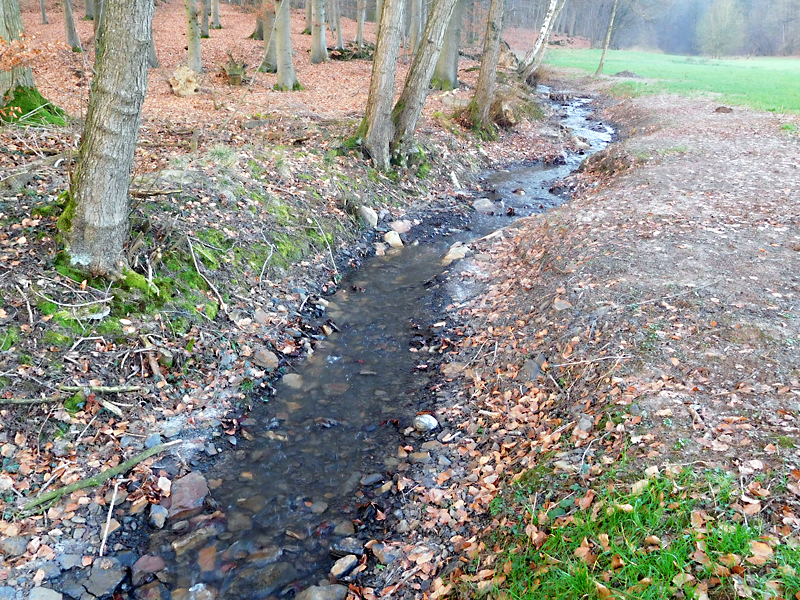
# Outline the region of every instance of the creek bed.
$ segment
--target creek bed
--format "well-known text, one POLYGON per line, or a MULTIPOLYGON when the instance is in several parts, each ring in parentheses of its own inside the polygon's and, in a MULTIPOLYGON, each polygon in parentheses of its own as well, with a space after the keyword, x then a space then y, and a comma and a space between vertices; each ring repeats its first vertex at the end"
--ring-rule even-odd
MULTIPOLYGON (((441 335, 446 324, 437 320, 446 297, 438 278, 445 269, 441 259, 456 240, 464 243, 509 224, 514 218, 537 213, 563 202, 563 198, 548 191, 553 182, 570 174, 585 156, 603 148, 611 139, 612 129, 589 119, 590 100, 578 98, 566 101, 561 108, 562 124, 587 144, 582 153, 566 156, 562 165, 533 165, 486 174, 484 209, 473 214, 468 230, 453 230, 429 243, 407 246, 367 260, 363 267, 343 280, 338 292, 328 299, 327 315, 339 330, 316 345, 312 354, 278 382, 275 395, 260 401, 241 426, 250 437, 216 461, 206 472, 217 513, 201 521, 206 537, 190 549, 177 554, 172 543, 200 524, 190 521, 178 533, 168 528, 150 536, 147 551, 167 559, 167 568, 158 576, 164 586, 183 598, 198 597, 205 586, 219 590, 219 598, 242 599, 289 596, 328 577, 335 555, 349 553, 348 540, 357 537, 365 520, 377 516, 371 499, 381 495, 403 463, 397 457, 406 435, 412 435, 411 421, 420 410, 434 409, 439 392, 433 376, 449 341, 441 335), (194 596, 185 591, 195 586, 194 596)), ((402 531, 405 526, 401 514, 382 515, 387 529, 402 531)), ((426 434, 424 440, 448 435, 447 429, 426 434)), ((403 460, 425 462, 424 452, 403 460)))

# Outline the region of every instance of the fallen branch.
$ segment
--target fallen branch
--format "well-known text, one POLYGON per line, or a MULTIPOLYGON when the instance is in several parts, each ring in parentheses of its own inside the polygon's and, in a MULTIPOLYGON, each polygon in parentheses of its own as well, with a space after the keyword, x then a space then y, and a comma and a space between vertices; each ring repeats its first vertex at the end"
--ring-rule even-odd
POLYGON ((77 392, 87 389, 92 392, 99 393, 125 393, 143 391, 146 389, 140 386, 77 386, 59 385, 58 390, 77 392))
POLYGON ((141 335, 140 338, 148 351, 146 354, 150 368, 152 372, 153 378, 159 381, 166 381, 160 370, 159 364, 153 351, 154 347, 150 340, 145 335, 141 335))
POLYGON ((182 192, 182 189, 162 190, 155 190, 135 189, 131 189, 129 192, 130 195, 134 197, 144 198, 149 197, 163 195, 177 194, 182 192))
POLYGON ((616 356, 611 356, 599 357, 594 359, 584 360, 566 363, 557 364, 550 367, 555 368, 585 364, 590 364, 606 360, 623 360, 632 358, 632 355, 620 355, 616 356))
POLYGON ((0 405, 29 405, 41 403, 48 403, 55 402, 59 400, 59 398, 0 398, 0 405))
POLYGON ((102 472, 88 478, 83 479, 64 487, 54 490, 36 498, 24 506, 23 511, 29 511, 33 508, 40 505, 57 499, 66 494, 89 487, 96 487, 104 483, 109 479, 127 471, 148 458, 154 455, 162 452, 169 447, 182 442, 182 440, 174 440, 174 441, 154 446, 148 449, 115 467, 102 472))

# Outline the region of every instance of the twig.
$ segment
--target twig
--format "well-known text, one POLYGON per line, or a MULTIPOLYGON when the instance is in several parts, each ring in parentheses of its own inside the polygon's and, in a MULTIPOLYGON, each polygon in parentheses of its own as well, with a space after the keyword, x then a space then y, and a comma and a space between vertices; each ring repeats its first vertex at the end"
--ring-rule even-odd
POLYGON ((110 527, 110 524, 117 495, 119 486, 124 480, 117 479, 114 483, 114 488, 107 515, 105 528, 99 552, 101 558, 104 554, 110 527))
POLYGON ((168 190, 154 190, 136 189, 132 189, 128 192, 131 196, 144 198, 152 196, 167 195, 180 193, 183 191, 180 189, 168 190))
POLYGON ((337 269, 331 247, 328 241, 324 231, 315 216, 312 215, 312 217, 320 231, 320 233, 324 240, 326 244, 330 257, 332 264, 333 269, 335 274, 339 275, 338 269, 337 269))
POLYGON ((92 337, 82 337, 75 342, 67 353, 74 351, 77 347, 80 344, 84 341, 97 340, 103 340, 104 343, 106 343, 102 336, 94 336, 92 337))
POLYGON ((691 288, 682 292, 654 299, 633 303, 626 305, 629 307, 640 306, 678 297, 689 294, 698 290, 713 286, 721 280, 717 280, 710 283, 700 286, 691 288))
POLYGON ((27 294, 24 294, 19 287, 15 285, 15 288, 24 299, 26 303, 29 318, 29 322, 32 327, 34 324, 34 319, 30 303, 27 294))
POLYGON ((127 393, 131 392, 144 391, 145 388, 141 386, 77 386, 59 385, 58 390, 77 392, 87 389, 92 392, 99 393, 127 393))
POLYGON ((92 425, 99 415, 101 413, 98 411, 92 418, 86 426, 81 432, 78 437, 74 445, 77 449, 77 447, 81 440, 83 436, 91 425, 92 425))
POLYGON ((114 300, 114 296, 98 300, 77 304, 69 304, 61 303, 50 298, 38 292, 33 292, 38 296, 58 306, 66 308, 77 308, 84 307, 96 304, 105 303, 114 300))
POLYGON ((595 359, 583 360, 574 362, 552 365, 551 368, 555 368, 585 364, 590 364, 606 360, 622 360, 632 358, 632 355, 620 355, 618 356, 612 356, 600 357, 595 359))
POLYGON ((153 378, 163 382, 165 379, 160 370, 158 362, 155 355, 152 351, 154 347, 153 345, 145 335, 141 335, 140 338, 144 344, 147 350, 147 356, 149 365, 152 372, 153 378))
POLYGON ((198 273, 210 287, 217 297, 220 303, 220 306, 227 316, 227 305, 223 300, 220 293, 214 284, 204 275, 199 267, 193 248, 191 237, 187 236, 187 240, 188 244, 195 268, 198 273))
POLYGON ((270 248, 270 252, 268 256, 264 262, 261 269, 259 277, 259 289, 263 289, 263 283, 264 275, 266 268, 272 257, 274 252, 274 247, 271 243, 267 242, 270 248))
POLYGON ((72 484, 50 492, 29 502, 22 510, 27 512, 36 507, 52 500, 56 500, 66 494, 89 487, 95 487, 104 483, 109 479, 127 471, 153 455, 163 452, 167 448, 182 442, 182 440, 174 440, 174 441, 154 446, 115 467, 97 474, 91 477, 80 480, 72 484))

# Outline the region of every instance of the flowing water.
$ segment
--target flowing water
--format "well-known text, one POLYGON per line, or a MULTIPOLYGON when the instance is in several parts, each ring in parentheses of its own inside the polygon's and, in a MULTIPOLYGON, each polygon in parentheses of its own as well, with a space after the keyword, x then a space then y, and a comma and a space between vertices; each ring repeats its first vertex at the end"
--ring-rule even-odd
MULTIPOLYGON (((444 269, 440 260, 455 240, 466 242, 510 223, 509 208, 518 216, 540 212, 564 201, 547 191, 553 181, 571 173, 585 156, 569 155, 563 165, 538 165, 486 174, 485 185, 498 209, 492 214, 474 214, 468 231, 451 231, 431 243, 405 247, 371 259, 345 280, 330 302, 326 312, 340 330, 316 345, 314 352, 276 385, 276 395, 266 398, 243 425, 255 439, 226 454, 205 473, 222 516, 212 517, 207 539, 177 556, 170 544, 178 535, 166 531, 152 536, 149 551, 172 559, 165 578, 170 589, 188 588, 201 582, 220 590, 222 598, 259 598, 284 595, 325 579, 332 563, 331 548, 353 533, 353 522, 398 466, 397 449, 404 442, 401 433, 418 411, 434 405, 437 393, 427 363, 440 352, 442 340, 437 334, 443 324, 434 322, 442 300, 436 278, 444 269)), ((612 129, 587 119, 589 100, 575 98, 564 107, 563 125, 592 145, 585 155, 600 149, 611 140, 612 129)))

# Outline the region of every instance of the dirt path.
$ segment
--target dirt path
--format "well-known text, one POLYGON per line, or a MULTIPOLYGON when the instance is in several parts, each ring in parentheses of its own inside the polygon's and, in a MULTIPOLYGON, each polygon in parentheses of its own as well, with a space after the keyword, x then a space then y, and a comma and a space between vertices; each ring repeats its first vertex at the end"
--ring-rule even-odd
MULTIPOLYGON (((403 508, 413 531, 403 541, 406 595, 436 597, 504 584, 494 541, 528 509, 509 500, 522 471, 546 473, 547 483, 530 502, 546 511, 624 463, 618 483, 679 469, 720 469, 740 484, 731 501, 732 521, 759 523, 773 545, 797 539, 800 510, 800 144, 796 131, 797 117, 735 109, 733 113, 716 113, 714 102, 673 97, 645 97, 623 101, 606 101, 600 116, 620 124, 625 140, 590 160, 587 168, 562 184, 576 196, 561 208, 529 218, 473 246, 474 256, 453 265, 449 282, 463 297, 449 308, 450 335, 460 338, 459 349, 442 368, 448 394, 436 414, 447 431, 430 458, 446 457, 449 466, 414 469, 399 480, 417 496, 403 508), (499 509, 507 501, 513 505, 508 514, 499 509)), ((377 595, 398 580, 380 576, 371 583, 377 595)))

